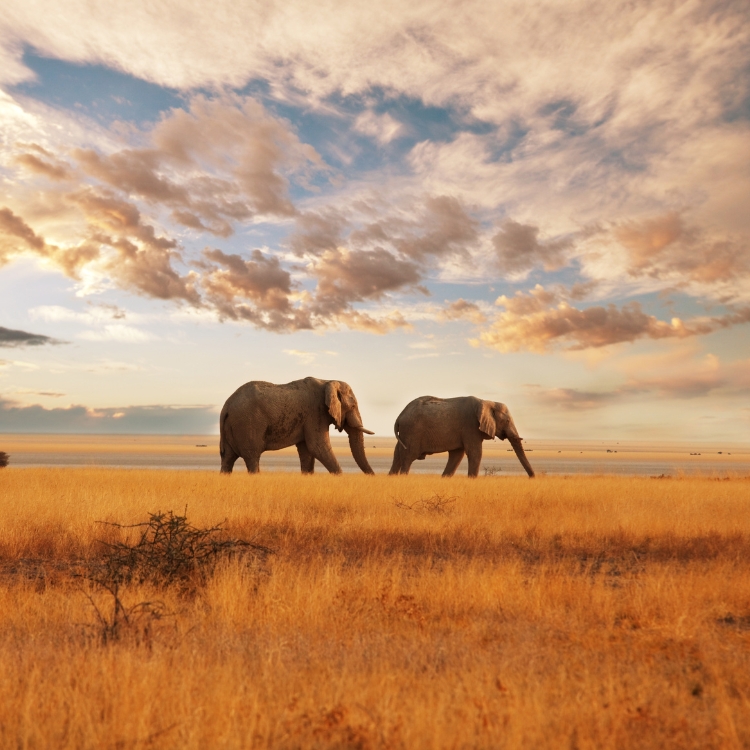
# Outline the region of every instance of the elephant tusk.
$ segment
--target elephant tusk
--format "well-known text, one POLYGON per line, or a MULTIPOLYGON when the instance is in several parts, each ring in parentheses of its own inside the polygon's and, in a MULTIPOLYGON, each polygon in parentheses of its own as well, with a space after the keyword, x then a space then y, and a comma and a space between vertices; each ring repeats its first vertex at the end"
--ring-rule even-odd
POLYGON ((345 429, 348 434, 351 430, 360 431, 370 435, 374 435, 375 433, 365 428, 361 424, 345 424, 338 430, 345 429))

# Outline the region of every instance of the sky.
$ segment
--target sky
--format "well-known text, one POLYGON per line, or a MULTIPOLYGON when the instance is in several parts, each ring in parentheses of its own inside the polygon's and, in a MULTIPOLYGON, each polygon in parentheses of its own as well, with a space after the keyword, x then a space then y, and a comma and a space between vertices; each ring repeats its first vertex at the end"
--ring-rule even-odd
POLYGON ((750 7, 745 0, 666 1, 526 0, 263 2, 175 0, 91 4, 85 0, 5 0, 0 21, 0 432, 216 433, 222 402, 250 379, 282 383, 308 376, 347 381, 356 393, 366 427, 385 436, 403 407, 416 396, 475 396, 507 403, 522 436, 530 438, 749 441, 750 413, 750 7))

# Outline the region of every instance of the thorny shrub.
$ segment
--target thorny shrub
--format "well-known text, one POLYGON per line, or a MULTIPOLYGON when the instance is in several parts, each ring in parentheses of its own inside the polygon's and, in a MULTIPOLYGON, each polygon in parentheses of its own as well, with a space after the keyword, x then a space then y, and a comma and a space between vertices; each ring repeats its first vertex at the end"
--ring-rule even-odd
POLYGON ((208 580, 220 561, 241 555, 264 558, 273 551, 268 548, 245 540, 222 538, 223 526, 217 525, 207 528, 198 528, 189 523, 186 515, 178 515, 171 511, 151 513, 147 522, 129 525, 110 523, 106 524, 122 530, 139 529, 137 541, 101 542, 109 549, 103 557, 93 563, 83 577, 111 596, 111 609, 108 614, 87 594, 97 616, 99 635, 104 643, 119 639, 126 631, 145 639, 149 637, 152 623, 168 614, 165 605, 159 601, 144 601, 129 607, 125 606, 121 598, 122 587, 132 583, 140 584, 147 583, 162 589, 177 586, 182 593, 193 593, 208 580))
POLYGON ((198 528, 191 525, 185 515, 176 515, 171 510, 165 513, 159 512, 150 514, 148 522, 130 525, 111 523, 107 524, 120 529, 141 529, 138 540, 134 543, 122 542, 102 542, 110 549, 90 578, 112 584, 135 583, 149 583, 161 587, 177 585, 184 589, 192 589, 204 583, 214 570, 219 561, 241 554, 265 557, 272 552, 269 548, 245 540, 221 538, 223 528, 220 524, 209 528, 198 528))

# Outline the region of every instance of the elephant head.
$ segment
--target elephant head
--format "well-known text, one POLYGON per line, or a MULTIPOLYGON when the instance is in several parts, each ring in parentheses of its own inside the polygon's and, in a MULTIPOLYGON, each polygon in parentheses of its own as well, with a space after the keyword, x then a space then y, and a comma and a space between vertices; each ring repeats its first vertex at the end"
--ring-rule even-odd
POLYGON ((356 399, 352 390, 348 384, 340 381, 328 381, 325 387, 325 404, 335 427, 340 432, 345 429, 348 436, 351 452, 357 464, 362 471, 369 474, 374 473, 366 458, 364 444, 364 433, 372 435, 373 432, 364 428, 356 399))
POLYGON ((520 462, 530 477, 534 477, 534 472, 525 454, 522 444, 522 439, 519 435, 509 411, 503 403, 480 400, 477 406, 477 415, 480 431, 487 435, 489 439, 497 437, 501 440, 508 439, 520 462))

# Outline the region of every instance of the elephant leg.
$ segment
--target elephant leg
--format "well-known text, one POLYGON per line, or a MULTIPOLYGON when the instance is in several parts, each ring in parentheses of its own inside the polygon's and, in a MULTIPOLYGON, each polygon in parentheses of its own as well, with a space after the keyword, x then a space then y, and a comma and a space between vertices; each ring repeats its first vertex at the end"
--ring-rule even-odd
POLYGON ((406 456, 403 461, 401 473, 405 475, 409 474, 411 466, 416 457, 406 456))
POLYGON ((402 473, 405 455, 405 450, 401 444, 398 441, 394 449, 393 462, 388 475, 396 475, 402 473))
POLYGON ((226 445, 222 445, 223 452, 221 455, 221 474, 232 474, 234 464, 239 457, 239 455, 226 445))
POLYGON ((313 474, 314 470, 315 458, 308 449, 306 444, 303 440, 296 445, 300 461, 301 470, 303 474, 313 474))
POLYGON ((444 477, 452 477, 457 469, 465 454, 464 448, 460 448, 449 451, 449 458, 442 475, 444 477))
POLYGON ((477 477, 482 457, 482 445, 480 441, 477 445, 471 447, 467 450, 468 462, 468 477, 477 477))
POLYGON ((260 453, 254 453, 242 456, 247 468, 248 473, 259 473, 260 469, 259 468, 260 453))
POLYGON ((307 435, 305 441, 308 450, 312 455, 316 459, 331 473, 336 474, 342 473, 341 468, 333 452, 327 432, 311 441, 307 435))

